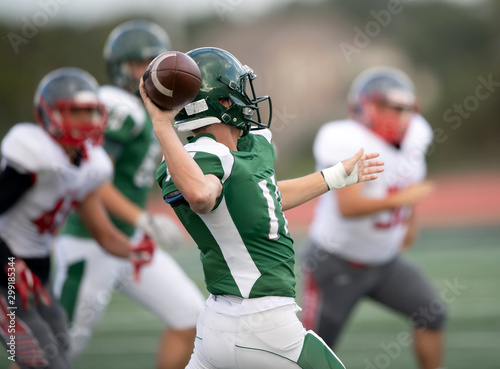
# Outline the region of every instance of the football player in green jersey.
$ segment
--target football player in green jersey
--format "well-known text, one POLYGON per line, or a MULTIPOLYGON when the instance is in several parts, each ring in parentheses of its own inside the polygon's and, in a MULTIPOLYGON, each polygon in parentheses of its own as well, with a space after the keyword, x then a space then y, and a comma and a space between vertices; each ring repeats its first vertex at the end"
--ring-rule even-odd
POLYGON ((187 369, 223 369, 344 368, 343 364, 314 332, 305 330, 296 315, 294 263, 293 241, 287 229, 287 222, 283 211, 299 205, 330 190, 363 181, 373 180, 382 169, 383 162, 373 160, 378 154, 363 155, 363 149, 354 156, 322 171, 301 178, 277 182, 274 169, 275 154, 269 129, 271 117, 264 123, 259 110, 259 104, 271 101, 268 96, 256 98, 252 83, 256 76, 248 66, 244 66, 228 52, 215 48, 200 48, 188 52, 200 68, 203 81, 198 96, 182 110, 166 111, 158 109, 148 97, 141 82, 141 94, 153 123, 154 131, 161 145, 165 160, 157 169, 156 176, 166 202, 172 206, 186 229, 196 242, 200 251, 207 289, 211 293, 198 320, 194 352, 187 369), (172 125, 173 120, 178 131, 192 131, 195 136, 183 147, 172 125))
MULTIPOLYGON (((204 297, 170 255, 160 248, 156 250, 151 264, 142 269, 139 282, 133 281, 133 271, 127 263, 100 250, 83 225, 77 214, 72 214, 56 244, 56 256, 58 263, 55 290, 70 317, 70 355, 73 359, 84 350, 107 305, 111 292, 115 289, 147 308, 164 321, 167 327, 160 343, 157 362, 160 369, 180 369, 185 367, 192 352, 197 318, 202 309, 204 297)), ((178 226, 162 214, 150 215, 144 210, 149 192, 154 182, 154 171, 160 159, 161 149, 154 135, 151 121, 138 94, 139 80, 153 58, 171 47, 167 33, 158 25, 147 21, 130 21, 117 26, 108 37, 104 51, 109 76, 113 85, 102 86, 99 91, 99 99, 108 107, 109 115, 105 138, 104 147, 114 164, 113 182, 104 184, 100 190, 100 195, 116 226, 134 239, 145 233, 165 249, 173 248, 183 240, 178 226)))

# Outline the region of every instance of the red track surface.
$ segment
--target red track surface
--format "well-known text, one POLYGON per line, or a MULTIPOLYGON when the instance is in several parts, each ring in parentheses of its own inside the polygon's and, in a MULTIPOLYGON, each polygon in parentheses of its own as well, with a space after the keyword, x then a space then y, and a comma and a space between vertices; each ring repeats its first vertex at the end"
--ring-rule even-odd
MULTIPOLYGON (((417 206, 419 221, 422 228, 446 228, 476 226, 500 226, 500 172, 479 172, 472 174, 451 174, 429 177, 435 183, 435 190, 428 198, 417 206)), ((288 211, 286 213, 291 233, 305 232, 313 217, 315 200, 288 211)), ((160 200, 150 201, 150 209, 154 212, 166 212, 173 215, 172 209, 160 200)))

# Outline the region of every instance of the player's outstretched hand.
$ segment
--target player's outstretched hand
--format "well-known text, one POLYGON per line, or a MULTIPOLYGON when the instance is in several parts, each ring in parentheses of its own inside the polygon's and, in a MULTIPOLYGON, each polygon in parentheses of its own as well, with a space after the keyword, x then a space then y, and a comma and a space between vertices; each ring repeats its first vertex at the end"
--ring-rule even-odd
POLYGON ((370 160, 379 157, 379 153, 374 153, 364 154, 364 150, 362 147, 354 156, 348 159, 342 161, 345 170, 347 175, 350 176, 352 172, 357 170, 358 176, 358 182, 370 181, 378 178, 377 172, 380 173, 384 171, 383 164, 384 166, 384 162, 379 160, 370 160))
POLYGON ((142 97, 145 107, 154 125, 158 123, 159 124, 166 123, 171 124, 174 120, 175 117, 182 108, 177 109, 173 110, 169 110, 161 109, 157 106, 154 103, 149 97, 145 89, 144 83, 141 77, 139 88, 141 97, 142 97))

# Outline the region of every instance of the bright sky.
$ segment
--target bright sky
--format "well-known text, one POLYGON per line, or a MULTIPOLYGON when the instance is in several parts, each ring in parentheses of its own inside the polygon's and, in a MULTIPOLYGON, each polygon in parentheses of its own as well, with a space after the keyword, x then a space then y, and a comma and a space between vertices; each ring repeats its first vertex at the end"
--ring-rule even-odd
MULTIPOLYGON (((197 18, 209 15, 217 15, 221 20, 230 19, 242 19, 261 15, 269 11, 293 2, 303 2, 309 4, 319 3, 325 0, 0 0, 0 19, 11 23, 23 25, 28 21, 50 24, 61 23, 69 23, 81 25, 89 25, 109 19, 121 17, 132 14, 139 16, 153 15, 157 18, 159 13, 169 14, 175 18, 180 20, 197 18)), ((442 0, 462 4, 479 4, 481 0, 442 0)))
MULTIPOLYGON (((231 18, 243 16, 255 16, 277 7, 296 1, 295 0, 172 0, 0 0, 0 20, 6 20, 13 23, 23 23, 22 17, 32 20, 38 16, 41 22, 44 16, 40 13, 46 13, 51 21, 86 24, 98 22, 131 14, 144 15, 156 15, 164 13, 181 20, 203 17, 207 15, 215 15, 222 19, 226 17, 231 18)), ((317 0, 307 2, 317 2, 317 0)))

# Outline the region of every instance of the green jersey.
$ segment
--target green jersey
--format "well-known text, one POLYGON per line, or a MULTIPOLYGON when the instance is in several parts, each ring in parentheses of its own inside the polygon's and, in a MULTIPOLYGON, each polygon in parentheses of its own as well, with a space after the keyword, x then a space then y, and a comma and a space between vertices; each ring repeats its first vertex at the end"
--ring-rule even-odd
POLYGON ((277 186, 274 169, 275 152, 271 140, 271 132, 267 130, 259 130, 245 136, 239 140, 238 151, 231 151, 225 146, 216 142, 212 135, 204 134, 196 136, 185 147, 205 174, 213 174, 219 178, 223 186, 222 194, 213 210, 206 214, 198 214, 192 211, 179 193, 168 172, 164 161, 160 164, 156 172, 156 178, 162 189, 162 194, 167 200, 174 194, 177 201, 171 203, 177 215, 198 246, 203 267, 208 291, 214 295, 227 294, 248 298, 254 298, 268 296, 280 296, 295 297, 294 257, 293 242, 288 232, 286 219, 281 207, 281 195, 277 186))
MULTIPOLYGON (((109 114, 105 137, 104 147, 114 162, 114 171, 113 184, 129 199, 141 208, 145 208, 148 194, 154 182, 154 172, 157 165, 161 149, 153 131, 152 123, 140 99, 134 95, 116 87, 110 86, 102 86, 99 92, 99 98, 106 105, 109 114)), ((73 213, 69 217, 62 233, 83 237, 91 237, 77 214, 73 213)), ((111 217, 115 225, 130 237, 134 232, 134 227, 114 217, 111 217)))

